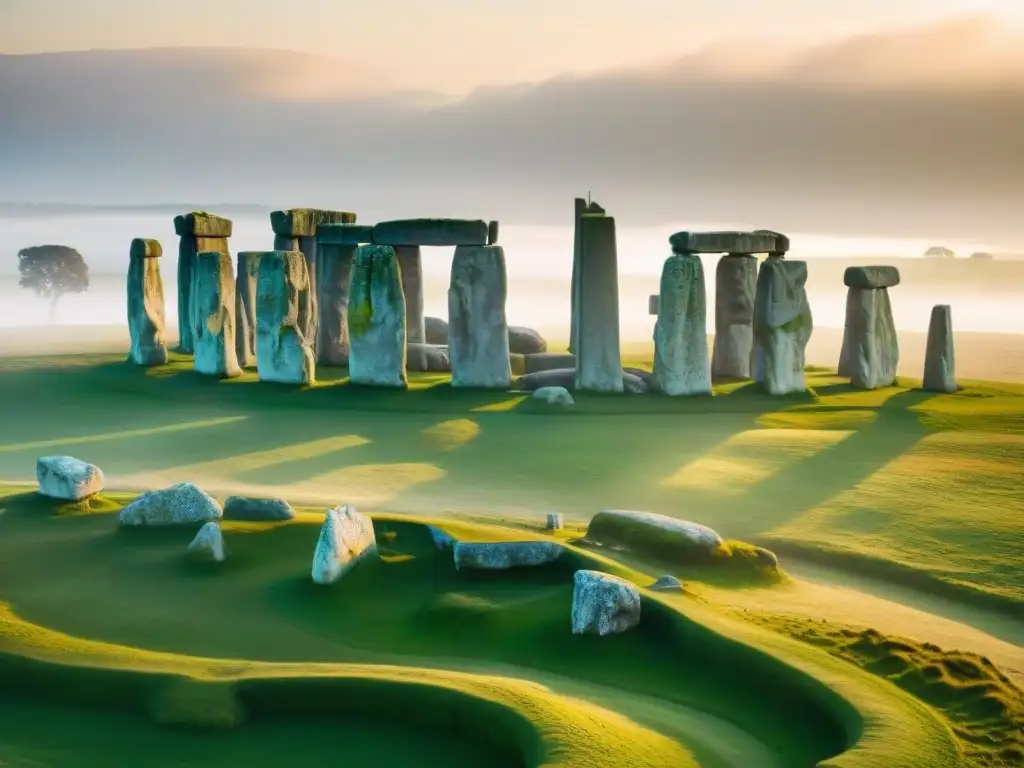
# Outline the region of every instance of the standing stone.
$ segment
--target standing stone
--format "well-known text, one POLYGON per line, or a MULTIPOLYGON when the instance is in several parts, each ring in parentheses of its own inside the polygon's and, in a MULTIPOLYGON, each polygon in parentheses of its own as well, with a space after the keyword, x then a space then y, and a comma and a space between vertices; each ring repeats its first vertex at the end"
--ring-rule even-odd
POLYGON ((564 529, 564 522, 562 513, 552 512, 548 512, 546 518, 546 529, 551 531, 564 529))
POLYGON ((636 586, 619 577, 592 570, 578 570, 574 575, 574 586, 571 610, 571 625, 573 635, 592 634, 600 637, 624 632, 640 623, 641 599, 636 586))
POLYGON ((839 375, 849 377, 854 386, 865 389, 872 389, 890 385, 895 381, 899 358, 898 340, 894 323, 888 289, 899 284, 900 276, 897 268, 889 266, 848 267, 844 274, 844 283, 848 288, 843 344, 839 364, 839 375))
POLYGON ((239 252, 237 256, 236 283, 235 287, 236 353, 240 367, 255 364, 256 299, 260 252, 239 252))
POLYGON ((449 326, 449 351, 452 373, 452 387, 508 388, 511 383, 508 330, 506 314, 507 281, 504 251, 501 246, 457 246, 453 260, 448 298, 449 326))
POLYGON ((622 392, 624 388, 621 367, 619 325, 619 302, 615 219, 600 213, 587 212, 580 219, 581 230, 579 264, 576 285, 577 311, 577 335, 575 352, 577 359, 575 389, 590 390, 606 392, 622 392))
POLYGON ((216 252, 229 254, 227 240, 232 234, 232 222, 228 219, 203 212, 195 212, 174 217, 175 232, 180 238, 177 270, 179 351, 185 354, 192 354, 194 350, 193 330, 194 326, 192 294, 193 273, 198 254, 204 252, 216 252))
POLYGON ((932 310, 927 341, 923 381, 923 389, 934 392, 953 393, 959 390, 956 378, 954 344, 951 317, 951 307, 947 305, 935 305, 932 310))
POLYGON ((37 458, 36 471, 40 494, 47 497, 61 500, 78 501, 95 495, 104 489, 104 475, 99 467, 70 456, 58 455, 37 458))
POLYGON ((242 373, 237 360, 235 340, 235 284, 230 256, 226 252, 199 253, 193 275, 193 310, 194 368, 199 373, 227 378, 236 377, 242 373))
POLYGON ((750 377, 750 363, 753 346, 753 317, 758 268, 756 257, 748 255, 731 254, 720 259, 716 269, 716 288, 715 331, 712 364, 712 376, 714 380, 745 379, 750 377))
POLYGON ((580 256, 581 230, 581 218, 587 206, 587 201, 582 198, 574 198, 574 246, 571 279, 571 319, 570 336, 568 351, 572 353, 576 353, 577 345, 578 319, 577 288, 580 256))
POLYGON ((165 314, 163 284, 159 266, 162 248, 157 240, 137 239, 132 240, 127 281, 127 315, 130 338, 129 362, 144 366, 162 365, 167 363, 168 355, 165 339, 165 314))
POLYGON ((310 384, 316 379, 312 340, 308 338, 309 316, 314 310, 305 258, 300 252, 272 251, 259 254, 258 280, 256 302, 256 358, 258 375, 261 381, 295 384, 310 384))
POLYGON ((703 267, 700 257, 694 254, 674 254, 665 261, 661 277, 658 319, 654 330, 655 352, 653 371, 659 390, 667 395, 710 395, 712 390, 706 331, 706 293, 703 267))
POLYGON ((320 274, 317 283, 319 293, 317 307, 319 313, 317 362, 324 365, 343 366, 348 365, 350 345, 348 325, 349 285, 352 266, 358 246, 320 243, 318 247, 318 259, 317 266, 320 274))
POLYGON ((498 243, 499 231, 499 221, 488 221, 487 245, 495 245, 498 243))
POLYGON ((400 269, 394 248, 390 246, 364 245, 359 247, 351 270, 348 311, 348 325, 350 338, 349 371, 351 383, 374 386, 407 387, 406 356, 406 309, 400 269))
POLYGON ((406 324, 408 343, 426 343, 425 321, 424 314, 424 292, 421 247, 413 245, 396 245, 394 248, 401 272, 402 283, 406 306, 406 324))
POLYGON ((780 259, 769 259, 762 263, 758 274, 753 325, 754 339, 753 368, 754 378, 769 394, 779 395, 807 391, 804 375, 806 346, 813 329, 813 320, 805 288, 807 273, 806 262, 780 259))

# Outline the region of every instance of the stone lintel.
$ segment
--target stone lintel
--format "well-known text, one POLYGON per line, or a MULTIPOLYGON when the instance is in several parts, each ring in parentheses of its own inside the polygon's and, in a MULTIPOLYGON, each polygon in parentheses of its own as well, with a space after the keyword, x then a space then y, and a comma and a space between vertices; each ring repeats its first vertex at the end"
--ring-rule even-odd
POLYGON ((499 233, 499 221, 490 221, 488 224, 488 230, 487 235, 488 245, 495 245, 498 243, 499 233))
POLYGON ((223 217, 204 212, 192 212, 187 214, 180 215, 174 218, 175 233, 179 236, 220 237, 230 237, 232 233, 232 221, 223 217))
POLYGON ((130 248, 130 258, 158 258, 162 256, 162 247, 159 241, 152 239, 136 238, 132 240, 130 248))
POLYGON ((649 295, 648 314, 652 316, 657 316, 659 312, 660 296, 659 294, 649 295))
POLYGON ((770 253, 778 250, 775 234, 724 231, 716 232, 684 232, 672 234, 668 240, 675 253, 720 253, 743 254, 770 253))
POLYGON ((863 267, 850 267, 845 270, 844 277, 844 283, 848 288, 867 289, 882 289, 897 286, 900 282, 900 275, 898 269, 892 266, 865 266, 863 267))
POLYGON ((779 232, 763 229, 761 230, 755 230, 752 234, 759 235, 766 235, 774 237, 776 241, 776 244, 773 253, 787 253, 790 249, 790 242, 789 237, 779 232))
POLYGON ((275 235, 289 237, 316 236, 318 225, 328 223, 339 223, 354 224, 356 220, 356 214, 352 212, 334 211, 306 208, 298 208, 286 210, 273 211, 270 215, 272 229, 275 235))
POLYGON ((435 219, 425 218, 381 222, 375 225, 373 235, 375 244, 395 246, 400 245, 446 247, 444 246, 480 246, 487 245, 489 224, 482 220, 454 219, 435 219))
POLYGON ((347 223, 323 223, 317 226, 316 235, 318 243, 333 245, 358 245, 373 243, 373 226, 347 223))

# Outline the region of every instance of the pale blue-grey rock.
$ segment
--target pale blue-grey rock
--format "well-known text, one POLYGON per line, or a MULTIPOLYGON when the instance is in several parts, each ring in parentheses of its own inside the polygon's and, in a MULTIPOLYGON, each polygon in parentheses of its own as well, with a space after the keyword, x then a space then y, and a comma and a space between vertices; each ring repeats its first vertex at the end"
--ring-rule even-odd
POLYGON ((275 235, 295 238, 307 236, 313 237, 317 235, 319 226, 334 224, 355 224, 357 216, 354 212, 335 211, 307 208, 297 208, 293 209, 273 211, 270 215, 271 227, 275 235))
POLYGON ((175 217, 174 222, 175 232, 180 237, 177 270, 179 351, 185 354, 192 354, 194 349, 193 328, 193 310, 192 293, 193 275, 197 254, 205 252, 216 252, 229 253, 227 240, 231 235, 233 226, 231 220, 203 212, 195 212, 175 217))
POLYGON ((624 388, 621 366, 617 250, 614 218, 599 214, 584 213, 580 219, 580 251, 574 292, 577 318, 575 345, 572 350, 577 357, 575 389, 605 392, 623 392, 624 388))
POLYGON ((511 383, 508 330, 505 308, 507 285, 504 252, 502 246, 458 246, 453 259, 448 297, 449 331, 449 354, 452 372, 451 386, 456 387, 495 388, 508 388, 511 383))
POLYGON ((753 328, 754 332, 753 369, 754 378, 770 395, 781 395, 806 391, 804 371, 805 365, 805 349, 813 330, 813 319, 805 287, 807 276, 806 262, 781 259, 767 259, 760 267, 757 284, 753 328))
POLYGON ((547 352, 547 343, 541 334, 534 329, 522 326, 508 326, 509 349, 510 353, 529 355, 547 352))
POLYGON ((130 527, 160 527, 197 524, 220 520, 223 514, 220 504, 210 496, 192 483, 184 482, 162 489, 145 492, 121 510, 118 519, 120 525, 130 527))
MULTIPOLYGON (((349 291, 352 266, 359 246, 317 242, 317 267, 319 274, 316 283, 318 294, 316 305, 319 315, 316 359, 319 365, 344 366, 348 364, 350 345, 348 322, 349 291)), ((357 225, 329 225, 347 227, 357 225)))
POLYGON ((572 634, 590 634, 600 636, 622 633, 639 624, 641 612, 641 600, 637 588, 628 581, 615 576, 591 570, 580 570, 575 573, 571 613, 572 634))
POLYGON ((662 575, 647 588, 653 591, 678 592, 684 591, 684 586, 674 575, 662 575))
POLYGON ((561 353, 542 352, 524 354, 524 368, 525 374, 562 369, 576 369, 576 356, 570 353, 561 353))
POLYGON ((839 365, 839 375, 849 377, 853 386, 868 390, 891 385, 895 382, 899 359, 899 347, 888 290, 884 288, 874 289, 849 288, 847 300, 844 333, 839 365))
POLYGON ((255 364, 256 309, 256 299, 260 252, 239 252, 237 256, 236 281, 235 286, 236 355, 240 367, 255 364))
POLYGON ((676 519, 663 514, 632 510, 602 510, 592 519, 587 532, 587 538, 599 542, 605 538, 603 531, 611 531, 614 538, 619 538, 618 532, 642 532, 646 529, 655 535, 648 538, 663 539, 667 536, 709 551, 717 550, 725 544, 719 533, 708 527, 691 521, 676 519))
POLYGON ((563 551, 562 545, 556 542, 542 541, 502 542, 465 542, 459 541, 454 544, 454 562, 457 569, 503 570, 518 567, 534 567, 552 563, 559 558, 563 551))
POLYGON ((451 366, 448 348, 441 345, 414 343, 407 344, 407 371, 418 372, 451 372, 451 366))
POLYGON ((261 253, 259 260, 256 311, 256 354, 258 375, 261 381, 295 384, 311 384, 315 379, 315 365, 312 341, 307 335, 310 315, 314 310, 305 258, 300 252, 272 251, 261 253))
POLYGON ((223 253, 198 253, 193 276, 193 312, 194 368, 198 373, 225 378, 237 377, 242 373, 238 363, 235 340, 235 283, 230 255, 223 253))
MULTIPOLYGON (((523 375, 517 378, 514 383, 514 388, 521 391, 535 391, 544 387, 561 387, 571 391, 577 389, 577 372, 575 368, 566 368, 540 371, 523 375)), ((648 383, 651 373, 643 372, 646 376, 640 375, 632 370, 622 369, 620 373, 624 391, 631 394, 642 394, 648 392, 650 388, 648 383)))
POLYGON ((655 353, 653 373, 660 392, 672 396, 711 395, 711 375, 707 344, 706 311, 706 292, 703 267, 700 256, 685 254, 673 254, 664 263, 660 285, 658 318, 654 330, 655 353))
POLYGON ((574 405, 574 399, 570 393, 565 387, 559 386, 548 386, 541 387, 533 391, 532 399, 539 400, 551 405, 564 406, 570 406, 574 405))
POLYGON ((408 384, 406 363, 407 345, 405 301, 400 269, 394 249, 389 246, 365 245, 359 247, 352 270, 349 290, 348 323, 350 339, 349 371, 351 384, 403 388, 408 384))
POLYGON ((424 308, 424 291, 421 247, 396 245, 394 249, 399 264, 406 310, 406 320, 407 342, 412 343, 426 343, 424 308))
POLYGON ((77 501, 93 496, 104 489, 104 473, 96 466, 73 457, 64 455, 37 457, 36 466, 36 473, 41 495, 60 500, 77 501))
POLYGON ((363 559, 377 555, 377 544, 372 523, 368 517, 358 512, 352 505, 343 504, 338 507, 327 511, 313 557, 312 570, 312 578, 314 582, 325 585, 334 583, 363 559))
POLYGON ((295 518, 295 512, 289 503, 282 499, 270 499, 233 496, 226 499, 223 509, 223 519, 230 520, 260 522, 272 522, 289 520, 295 518))
POLYGON ((891 266, 877 265, 875 266, 852 266, 845 269, 844 276, 844 283, 848 288, 869 289, 880 289, 898 286, 900 282, 900 276, 898 268, 891 266))
POLYGON ((546 514, 546 530, 562 530, 564 527, 564 521, 561 513, 551 512, 546 514))
POLYGON ((195 559, 212 562, 225 562, 227 554, 221 529, 217 522, 210 521, 206 523, 201 527, 192 541, 187 548, 187 553, 195 559))
POLYGON ((144 366, 162 365, 167 363, 168 353, 165 338, 165 315, 164 292, 159 263, 162 252, 161 244, 155 240, 136 238, 131 242, 126 291, 127 297, 127 316, 130 340, 129 362, 144 366))
POLYGON ((753 346, 753 317, 758 269, 757 258, 745 255, 729 255, 720 259, 716 268, 715 334, 712 361, 712 380, 746 379, 750 377, 750 363, 753 346))
POLYGON ((947 305, 935 305, 932 310, 928 334, 922 386, 924 390, 943 393, 953 393, 959 390, 955 369, 955 354, 951 315, 951 307, 947 305))
POLYGON ((436 549, 440 551, 444 551, 453 549, 456 541, 452 536, 440 528, 429 524, 427 527, 436 549))
POLYGON ((427 344, 440 345, 447 345, 449 336, 449 326, 448 322, 440 318, 432 317, 425 317, 425 336, 427 344))

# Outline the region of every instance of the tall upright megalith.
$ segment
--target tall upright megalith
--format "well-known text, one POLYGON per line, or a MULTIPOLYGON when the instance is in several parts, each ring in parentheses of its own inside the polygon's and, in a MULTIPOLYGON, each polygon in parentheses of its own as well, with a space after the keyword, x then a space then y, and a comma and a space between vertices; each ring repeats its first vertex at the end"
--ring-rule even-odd
POLYGON ((163 284, 158 261, 162 255, 162 247, 158 241, 136 238, 131 242, 127 284, 127 316, 130 338, 129 362, 144 366, 162 365, 168 362, 168 354, 165 338, 165 314, 163 284))
POLYGON ((194 329, 193 306, 191 299, 193 272, 198 254, 204 252, 214 252, 229 253, 227 240, 232 234, 232 220, 204 212, 193 212, 175 217, 174 222, 175 231, 179 238, 179 249, 177 271, 177 298, 179 339, 178 350, 185 354, 192 354, 194 350, 193 327, 194 329))
POLYGON ((502 245, 456 246, 452 265, 450 286, 448 294, 449 328, 449 353, 453 387, 508 388, 511 382, 508 329, 506 314, 507 282, 505 257, 502 245))
POLYGON ((421 246, 415 245, 395 245, 394 248, 400 269, 406 305, 406 320, 408 343, 426 343, 425 327, 423 274, 421 246))
POLYGON ((955 393, 959 388, 956 377, 954 343, 951 316, 951 307, 947 305, 937 305, 932 308, 927 341, 922 387, 926 391, 945 393, 955 393))
POLYGON ((624 388, 622 374, 620 348, 618 274, 617 267, 617 249, 614 218, 589 208, 580 218, 580 250, 575 290, 577 327, 575 352, 577 359, 575 389, 607 392, 622 392, 624 388))
POLYGON ((236 299, 235 312, 236 329, 235 334, 237 359, 240 367, 255 364, 256 298, 260 252, 238 252, 237 259, 235 294, 236 299))
POLYGON ((899 269, 889 266, 848 267, 844 274, 844 283, 848 288, 844 334, 838 369, 839 375, 849 377, 852 385, 864 389, 873 389, 890 385, 895 381, 899 359, 899 349, 888 289, 900 283, 899 269))
POLYGON ((216 251, 198 253, 194 268, 192 284, 194 367, 197 372, 207 375, 231 378, 242 374, 238 364, 235 342, 235 283, 230 254, 216 251))
POLYGON ((712 375, 715 380, 745 379, 750 377, 750 362, 753 345, 753 318, 758 269, 756 256, 745 254, 730 254, 719 259, 716 269, 715 329, 712 364, 712 375))
POLYGON ((259 260, 256 305, 256 355, 257 371, 261 381, 291 384, 311 384, 315 379, 315 364, 312 340, 307 335, 314 306, 306 259, 300 251, 270 251, 259 253, 259 260))
POLYGON ((582 256, 582 218, 586 215, 602 215, 606 212, 598 203, 580 198, 574 198, 574 249, 570 291, 570 304, 571 312, 568 351, 573 354, 577 351, 579 328, 579 280, 580 264, 582 256))
POLYGON ((348 309, 348 325, 350 341, 349 372, 351 384, 403 388, 407 386, 406 357, 406 310, 400 268, 393 246, 363 245, 357 251, 351 272, 348 309))
POLYGON ((675 254, 666 259, 661 276, 658 311, 654 334, 655 352, 653 371, 659 390, 667 395, 710 395, 712 390, 710 364, 707 345, 706 312, 706 290, 703 266, 698 254, 675 254))
POLYGON ((807 267, 805 261, 793 261, 780 258, 769 258, 761 264, 757 282, 753 323, 754 345, 752 366, 754 380, 770 394, 779 395, 806 391, 804 371, 805 365, 805 349, 813 330, 813 319, 806 291, 807 267))
POLYGON ((318 345, 317 352, 317 364, 335 366, 348 366, 350 344, 348 322, 349 287, 352 265, 359 245, 372 242, 373 226, 339 223, 320 224, 317 230, 318 345))

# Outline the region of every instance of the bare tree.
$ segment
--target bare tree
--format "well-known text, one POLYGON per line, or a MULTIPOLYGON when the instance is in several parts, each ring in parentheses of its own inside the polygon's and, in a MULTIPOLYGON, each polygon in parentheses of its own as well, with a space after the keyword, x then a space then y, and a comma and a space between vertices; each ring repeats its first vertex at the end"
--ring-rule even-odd
POLYGON ((49 322, 54 323, 57 304, 62 295, 66 293, 79 293, 87 291, 89 286, 89 276, 88 267, 82 255, 75 249, 61 245, 41 245, 24 248, 18 252, 19 285, 32 290, 40 297, 50 299, 49 322))

